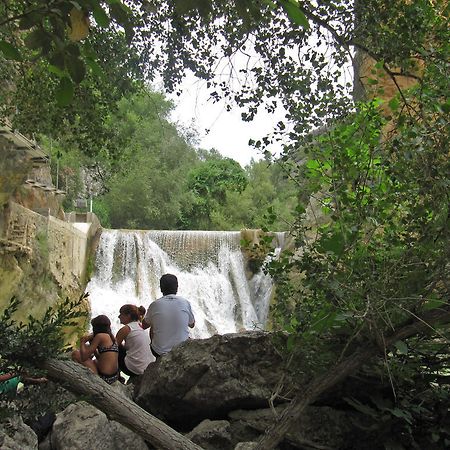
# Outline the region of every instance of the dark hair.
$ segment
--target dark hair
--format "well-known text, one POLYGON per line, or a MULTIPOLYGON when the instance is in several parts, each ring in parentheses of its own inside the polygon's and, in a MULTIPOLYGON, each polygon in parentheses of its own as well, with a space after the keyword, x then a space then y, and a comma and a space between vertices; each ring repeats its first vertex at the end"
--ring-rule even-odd
POLYGON ((137 306, 132 304, 125 304, 120 308, 119 312, 123 314, 129 315, 133 322, 134 321, 138 321, 139 319, 139 311, 137 306))
POLYGON ((146 312, 146 308, 143 306, 139 306, 138 309, 139 315, 143 317, 144 315, 145 317, 146 312))
POLYGON ((161 277, 160 282, 160 288, 163 295, 174 294, 176 294, 178 289, 178 281, 176 276, 172 274, 165 274, 161 277))
POLYGON ((93 332, 94 336, 100 333, 104 333, 108 334, 111 338, 114 343, 115 339, 111 331, 111 323, 109 318, 105 315, 100 315, 98 316, 97 316, 91 320, 91 324, 93 328, 93 332))

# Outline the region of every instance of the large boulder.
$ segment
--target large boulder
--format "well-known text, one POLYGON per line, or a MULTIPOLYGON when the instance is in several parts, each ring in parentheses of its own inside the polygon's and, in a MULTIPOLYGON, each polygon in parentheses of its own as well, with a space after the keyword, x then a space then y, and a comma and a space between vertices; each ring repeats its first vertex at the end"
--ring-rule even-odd
POLYGON ((0 423, 0 448, 3 450, 38 450, 38 437, 29 426, 25 424, 20 416, 13 416, 0 423))
POLYGON ((84 450, 88 449, 105 450, 121 450, 125 448, 132 448, 135 450, 149 450, 144 440, 138 435, 122 425, 114 421, 110 421, 105 414, 86 402, 81 401, 77 403, 69 405, 63 412, 58 414, 54 423, 50 438, 50 448, 53 450, 84 450))
POLYGON ((286 342, 286 335, 263 332, 246 332, 237 334, 216 335, 207 339, 189 340, 176 347, 169 353, 148 367, 136 386, 135 393, 135 401, 147 411, 179 429, 190 429, 204 419, 217 419, 226 418, 227 413, 235 409, 255 409, 268 407, 270 398, 283 376, 283 359, 278 351, 286 342))

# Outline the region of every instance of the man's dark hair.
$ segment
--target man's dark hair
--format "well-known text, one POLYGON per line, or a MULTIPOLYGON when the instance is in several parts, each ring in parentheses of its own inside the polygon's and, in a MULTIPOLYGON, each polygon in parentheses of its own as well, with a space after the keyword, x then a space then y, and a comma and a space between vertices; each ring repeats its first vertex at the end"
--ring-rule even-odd
POLYGON ((176 294, 178 289, 178 281, 176 276, 172 274, 165 274, 161 277, 160 282, 160 288, 163 295, 176 294))

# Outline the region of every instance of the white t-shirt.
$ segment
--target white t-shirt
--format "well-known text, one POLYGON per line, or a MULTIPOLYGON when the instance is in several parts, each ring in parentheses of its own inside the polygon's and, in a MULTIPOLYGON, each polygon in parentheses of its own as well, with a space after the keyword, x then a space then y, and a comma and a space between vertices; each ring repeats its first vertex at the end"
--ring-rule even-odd
POLYGON ((151 326, 153 338, 151 345, 155 352, 161 355, 167 353, 176 345, 188 339, 189 335, 189 325, 194 324, 194 316, 189 301, 182 297, 173 294, 169 294, 158 299, 151 303, 145 315, 145 321, 151 326))
POLYGON ((124 346, 126 350, 125 363, 127 368, 132 372, 140 376, 145 370, 151 361, 152 362, 156 360, 150 349, 150 339, 147 331, 142 328, 137 321, 126 324, 131 329, 125 339, 124 346))

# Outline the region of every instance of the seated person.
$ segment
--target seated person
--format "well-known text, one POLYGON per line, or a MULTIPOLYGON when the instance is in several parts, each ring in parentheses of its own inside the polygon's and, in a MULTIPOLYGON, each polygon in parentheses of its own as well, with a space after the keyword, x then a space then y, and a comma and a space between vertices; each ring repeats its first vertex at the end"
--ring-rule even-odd
POLYGON ((93 373, 97 374, 105 381, 109 384, 111 384, 118 380, 119 375, 118 368, 118 346, 111 331, 111 323, 108 317, 104 315, 100 315, 92 319, 91 323, 93 330, 92 334, 84 336, 80 339, 80 349, 72 352, 72 359, 77 362, 89 368, 93 373))
POLYGON ((150 362, 155 360, 150 349, 150 341, 148 333, 142 328, 139 322, 139 310, 137 306, 130 304, 126 304, 121 307, 119 316, 120 322, 124 325, 118 332, 116 336, 116 340, 119 347, 119 369, 129 376, 134 376, 141 375, 145 370, 150 362))
POLYGON ((0 394, 13 393, 17 393, 19 382, 30 384, 39 384, 47 382, 47 379, 44 377, 31 377, 24 373, 18 374, 11 372, 12 373, 0 374, 0 394))
POLYGON ((176 276, 172 274, 164 274, 160 279, 160 288, 163 296, 150 304, 142 323, 144 329, 150 328, 151 350, 155 357, 157 358, 169 352, 174 346, 179 344, 189 338, 189 328, 195 327, 195 320, 190 303, 187 299, 177 295, 178 287, 178 280, 176 276))

